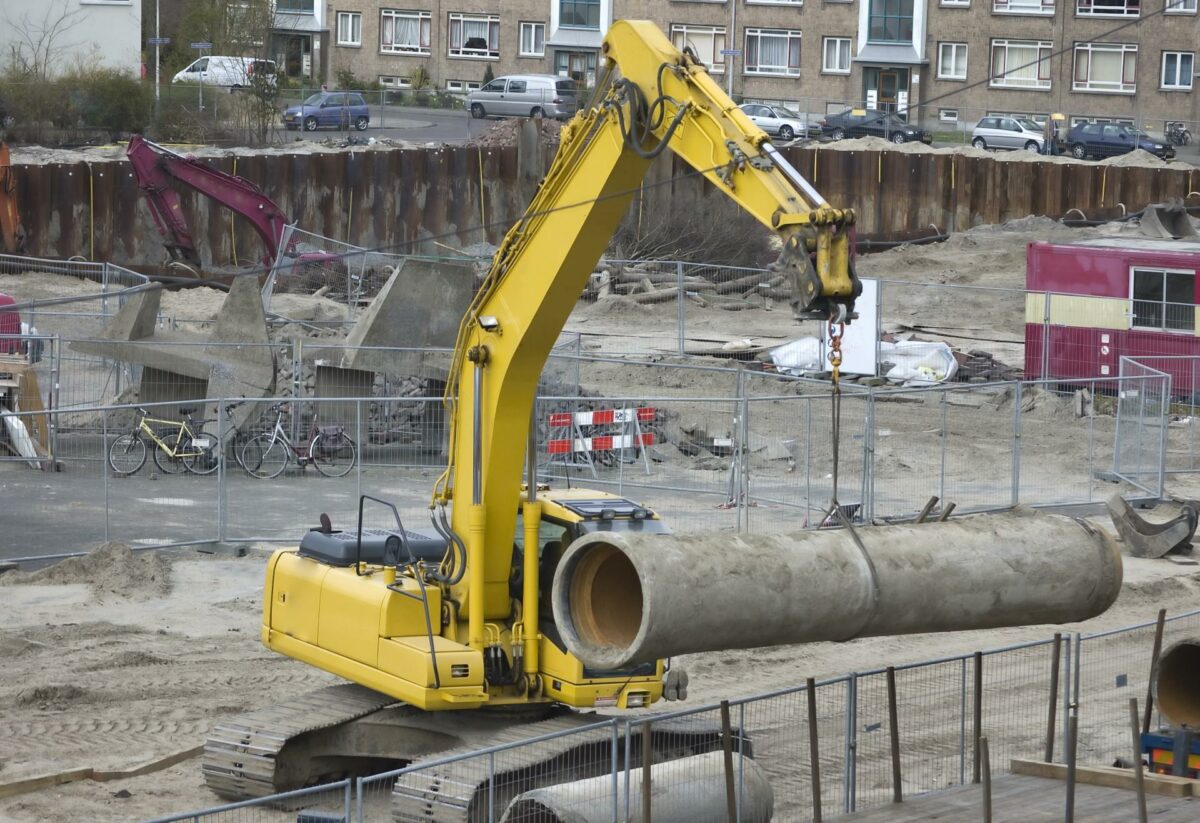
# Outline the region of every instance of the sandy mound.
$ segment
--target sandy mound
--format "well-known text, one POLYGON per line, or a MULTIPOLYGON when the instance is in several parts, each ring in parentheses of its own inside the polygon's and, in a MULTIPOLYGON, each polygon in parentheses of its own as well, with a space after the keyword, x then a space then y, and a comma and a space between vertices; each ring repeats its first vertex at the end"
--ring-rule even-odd
POLYGON ((895 144, 882 138, 870 136, 859 138, 845 139, 823 144, 821 148, 829 148, 841 151, 897 151, 907 153, 933 153, 937 150, 930 146, 917 142, 908 142, 900 144, 895 144))
POLYGON ((17 274, 0 274, 0 291, 10 295, 19 301, 56 298, 90 294, 100 292, 102 288, 100 283, 68 275, 40 272, 29 272, 17 274))
POLYGON ((84 556, 69 558, 54 565, 32 572, 13 572, 0 577, 0 586, 31 584, 87 584, 95 597, 113 595, 127 599, 144 600, 165 595, 171 591, 170 566, 156 551, 134 554, 126 544, 108 541, 84 556))

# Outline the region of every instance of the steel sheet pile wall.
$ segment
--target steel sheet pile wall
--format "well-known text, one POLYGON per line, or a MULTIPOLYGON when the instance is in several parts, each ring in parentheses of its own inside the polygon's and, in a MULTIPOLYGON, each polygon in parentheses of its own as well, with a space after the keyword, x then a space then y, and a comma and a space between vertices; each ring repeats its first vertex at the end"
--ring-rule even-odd
MULTIPOLYGON (((500 240, 506 223, 518 216, 531 198, 550 153, 539 146, 532 156, 519 157, 517 148, 458 147, 257 155, 209 159, 218 168, 254 180, 305 230, 370 248, 433 252, 445 248, 417 242, 436 239, 450 247, 500 240)), ((856 208, 860 236, 898 238, 1000 222, 1032 214, 1058 217, 1078 208, 1089 217, 1138 210, 1149 203, 1183 197, 1200 187, 1200 170, 997 159, 946 153, 840 150, 823 147, 796 147, 784 152, 833 204, 856 208)), ((154 265, 164 258, 161 245, 126 162, 106 162, 15 166, 23 219, 30 236, 30 254, 54 257, 82 256, 129 265, 154 265)), ((185 194, 182 203, 202 253, 221 266, 258 261, 262 246, 248 225, 201 197, 185 194)), ((641 209, 694 207, 698 200, 717 195, 714 188, 678 159, 667 157, 651 170, 641 194, 641 209)))

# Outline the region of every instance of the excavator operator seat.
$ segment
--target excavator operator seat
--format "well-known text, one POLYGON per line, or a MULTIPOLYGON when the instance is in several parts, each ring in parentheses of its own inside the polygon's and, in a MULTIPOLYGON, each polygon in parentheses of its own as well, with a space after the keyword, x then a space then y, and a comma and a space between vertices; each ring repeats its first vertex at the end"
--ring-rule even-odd
MULTIPOLYGON (((326 532, 315 528, 305 534, 299 546, 299 555, 332 566, 347 567, 359 562, 380 565, 395 565, 410 561, 400 530, 362 529, 360 550, 357 531, 338 531, 326 532)), ((440 562, 447 549, 447 541, 432 530, 416 529, 405 529, 403 534, 414 561, 440 562)))

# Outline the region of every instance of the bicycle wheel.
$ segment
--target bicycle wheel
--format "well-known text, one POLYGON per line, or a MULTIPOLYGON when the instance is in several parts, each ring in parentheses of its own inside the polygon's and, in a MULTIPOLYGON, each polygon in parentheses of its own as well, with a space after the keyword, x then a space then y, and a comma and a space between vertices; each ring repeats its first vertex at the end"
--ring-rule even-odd
MULTIPOLYGON (((165 474, 181 474, 187 470, 183 460, 182 455, 187 449, 189 441, 186 437, 175 441, 173 445, 175 457, 161 446, 156 446, 153 450, 153 458, 156 466, 165 474)), ((163 438, 165 443, 171 444, 169 439, 163 438)))
POLYGON ((137 435, 131 433, 119 436, 111 445, 108 452, 108 462, 114 473, 121 475, 130 475, 138 471, 146 461, 146 446, 143 440, 137 435))
POLYGON ((183 464, 188 471, 198 475, 207 475, 216 471, 225 451, 224 444, 218 442, 217 436, 212 434, 201 434, 187 441, 181 449, 183 464))
POLYGON ((340 477, 346 475, 355 465, 357 454, 354 442, 343 431, 333 435, 317 434, 310 445, 309 457, 321 474, 331 477, 340 477))
POLYGON ((247 442, 243 448, 241 462, 246 471, 255 478, 268 479, 276 477, 284 471, 288 462, 288 448, 284 442, 269 435, 260 435, 247 442))

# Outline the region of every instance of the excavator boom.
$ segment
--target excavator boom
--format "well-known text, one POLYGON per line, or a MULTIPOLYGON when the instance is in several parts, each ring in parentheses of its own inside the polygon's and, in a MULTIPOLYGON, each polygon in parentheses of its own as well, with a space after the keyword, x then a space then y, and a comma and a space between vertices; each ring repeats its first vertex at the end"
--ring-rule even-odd
POLYGON ((771 146, 767 135, 749 120, 689 53, 677 50, 652 22, 620 20, 611 27, 602 48, 610 75, 593 105, 565 126, 556 159, 524 217, 504 238, 477 298, 462 321, 446 396, 452 428, 449 468, 435 490, 435 502, 454 499, 453 526, 468 544, 467 577, 455 591, 471 621, 470 645, 482 647, 485 621, 508 614, 513 531, 520 493, 521 474, 538 376, 586 281, 633 198, 653 158, 669 148, 783 240, 784 254, 776 265, 790 275, 796 314, 833 318, 850 318, 860 287, 851 263, 852 211, 832 208, 771 146))
POLYGON ((18 210, 16 177, 12 170, 8 145, 0 140, 0 251, 11 254, 21 254, 25 247, 26 235, 20 219, 20 215, 18 210))

